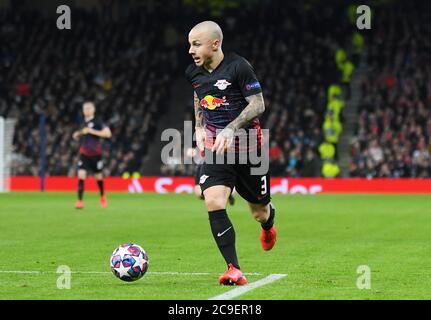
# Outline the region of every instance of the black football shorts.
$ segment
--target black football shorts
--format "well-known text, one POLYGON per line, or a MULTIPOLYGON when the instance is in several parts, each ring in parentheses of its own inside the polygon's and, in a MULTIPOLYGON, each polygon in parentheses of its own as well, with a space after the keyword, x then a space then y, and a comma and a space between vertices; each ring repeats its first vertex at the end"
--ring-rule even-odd
POLYGON ((101 155, 95 156, 90 156, 82 155, 81 153, 78 163, 78 170, 81 169, 95 173, 99 173, 102 172, 104 165, 101 155))
POLYGON ((268 173, 261 175, 252 175, 251 170, 252 166, 259 167, 259 165, 254 165, 250 163, 244 164, 217 164, 213 162, 212 164, 204 163, 199 167, 201 167, 199 179, 195 178, 199 184, 203 192, 212 186, 221 185, 229 187, 233 190, 235 188, 239 195, 247 201, 251 203, 267 205, 271 200, 270 191, 270 177, 268 173))
POLYGON ((199 185, 199 181, 202 174, 202 169, 203 165, 202 163, 200 164, 196 164, 195 167, 195 185, 199 185))

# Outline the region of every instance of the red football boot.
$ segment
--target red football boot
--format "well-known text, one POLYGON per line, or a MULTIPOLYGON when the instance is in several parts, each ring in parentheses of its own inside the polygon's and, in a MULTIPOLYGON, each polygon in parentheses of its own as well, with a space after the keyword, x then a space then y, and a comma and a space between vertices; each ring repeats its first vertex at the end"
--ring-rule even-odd
POLYGON ((106 208, 107 206, 107 200, 105 195, 104 195, 100 197, 100 204, 101 208, 106 208))
POLYGON ((75 206, 76 209, 83 209, 84 207, 83 201, 81 200, 77 200, 75 206))
POLYGON ((248 283, 246 278, 240 270, 236 268, 231 264, 228 265, 229 269, 219 277, 219 284, 222 285, 244 285, 248 283))
POLYGON ((269 230, 265 230, 262 228, 261 230, 260 239, 263 250, 267 251, 271 250, 274 246, 276 241, 276 229, 274 224, 269 230))

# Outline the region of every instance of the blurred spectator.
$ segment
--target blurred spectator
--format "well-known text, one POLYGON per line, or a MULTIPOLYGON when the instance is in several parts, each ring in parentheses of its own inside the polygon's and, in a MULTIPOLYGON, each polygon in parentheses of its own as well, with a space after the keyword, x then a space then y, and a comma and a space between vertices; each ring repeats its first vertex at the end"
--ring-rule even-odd
POLYGON ((334 178, 338 176, 340 172, 340 168, 339 167, 335 162, 331 161, 327 161, 323 164, 322 169, 322 173, 323 177, 328 178, 334 178))
POLYGON ((318 177, 320 176, 321 166, 320 161, 318 157, 315 152, 311 149, 308 149, 305 157, 302 171, 302 175, 305 177, 318 177))

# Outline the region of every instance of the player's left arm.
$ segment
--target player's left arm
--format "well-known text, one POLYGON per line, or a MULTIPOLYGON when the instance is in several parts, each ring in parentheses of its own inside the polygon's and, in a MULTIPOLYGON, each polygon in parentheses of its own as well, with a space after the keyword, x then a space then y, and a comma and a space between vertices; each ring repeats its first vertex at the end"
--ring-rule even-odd
POLYGON ((76 131, 75 131, 72 136, 73 139, 77 141, 79 140, 82 135, 82 131, 80 130, 76 131))
POLYGON ((263 114, 265 110, 264 98, 262 93, 258 93, 245 98, 248 104, 240 114, 230 123, 225 127, 232 129, 234 132, 241 128, 245 128, 249 125, 251 121, 263 114))
POLYGON ((248 104, 240 114, 231 122, 217 135, 216 140, 213 146, 212 151, 216 151, 217 154, 222 154, 226 148, 227 148, 232 144, 234 137, 235 132, 239 129, 247 127, 253 120, 263 114, 265 110, 265 106, 262 92, 252 95, 245 98, 248 104))

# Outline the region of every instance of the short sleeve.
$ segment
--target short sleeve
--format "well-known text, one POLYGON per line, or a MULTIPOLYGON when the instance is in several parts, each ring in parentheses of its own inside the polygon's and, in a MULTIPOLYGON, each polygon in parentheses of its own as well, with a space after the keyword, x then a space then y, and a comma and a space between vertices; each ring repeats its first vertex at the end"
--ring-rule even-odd
POLYGON ((244 97, 246 97, 257 94, 262 92, 261 86, 256 76, 253 68, 249 62, 245 59, 241 59, 237 66, 237 78, 238 84, 242 93, 244 97))
POLYGON ((98 121, 97 125, 100 129, 101 130, 107 127, 107 125, 100 119, 98 119, 97 123, 98 121))

